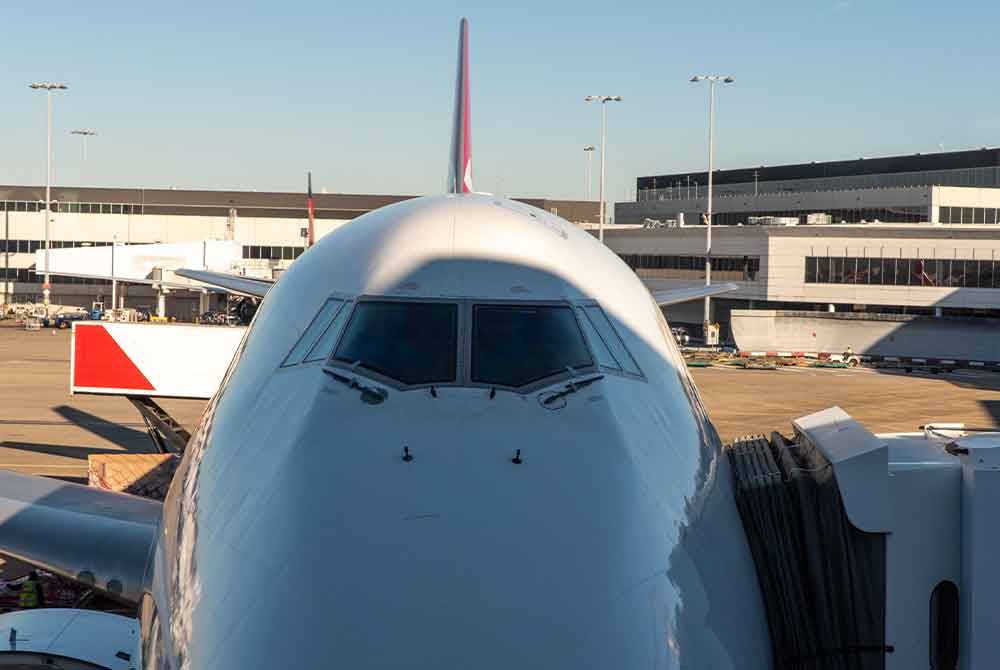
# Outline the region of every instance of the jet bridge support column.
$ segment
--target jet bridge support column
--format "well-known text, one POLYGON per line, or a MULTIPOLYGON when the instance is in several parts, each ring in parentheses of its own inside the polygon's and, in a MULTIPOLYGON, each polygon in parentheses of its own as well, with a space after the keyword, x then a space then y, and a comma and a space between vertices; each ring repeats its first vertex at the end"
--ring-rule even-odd
POLYGON ((962 670, 970 670, 996 666, 1000 657, 1000 637, 996 633, 996 611, 1000 598, 1000 571, 997 564, 997 557, 1000 553, 1000 536, 996 531, 996 510, 1000 509, 1000 443, 994 435, 961 439, 949 447, 951 451, 960 455, 963 467, 962 501, 962 580, 960 593, 962 654, 962 670))
POLYGON ((156 313, 158 317, 163 318, 166 316, 165 311, 165 301, 168 290, 160 286, 157 291, 157 300, 156 313))

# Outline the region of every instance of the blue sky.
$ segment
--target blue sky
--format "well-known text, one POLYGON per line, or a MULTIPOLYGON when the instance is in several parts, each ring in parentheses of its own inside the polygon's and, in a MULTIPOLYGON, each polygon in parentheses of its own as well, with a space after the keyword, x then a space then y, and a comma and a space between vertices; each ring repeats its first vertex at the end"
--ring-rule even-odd
POLYGON ((467 15, 471 23, 474 181, 477 189, 517 196, 583 197, 585 143, 599 144, 599 109, 581 101, 586 94, 618 94, 626 101, 609 108, 608 199, 631 198, 635 176, 706 168, 707 90, 686 81, 694 72, 732 74, 738 81, 719 92, 716 163, 721 168, 1000 145, 1000 90, 998 86, 1000 4, 994 1, 850 0, 779 2, 479 2, 351 2, 304 0, 293 2, 71 2, 52 0, 44 3, 6 2, 0 89, 0 183, 40 183, 44 177, 44 97, 26 87, 33 79, 64 80, 72 87, 56 99, 56 182, 61 184, 290 190, 303 189, 305 170, 312 170, 317 191, 435 194, 445 182, 458 17, 467 15), (96 128, 85 166, 73 128, 96 128))

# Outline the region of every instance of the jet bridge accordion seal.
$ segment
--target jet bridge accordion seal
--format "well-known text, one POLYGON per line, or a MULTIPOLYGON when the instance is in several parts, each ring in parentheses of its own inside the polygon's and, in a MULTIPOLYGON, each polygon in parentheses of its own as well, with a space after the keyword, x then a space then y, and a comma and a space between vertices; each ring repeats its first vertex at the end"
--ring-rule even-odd
POLYGON ((893 650, 885 642, 885 618, 886 552, 885 535, 860 531, 849 522, 832 465, 817 448, 805 441, 793 444, 775 432, 769 440, 761 436, 741 438, 725 448, 733 472, 735 499, 753 557, 769 623, 775 669, 780 670, 882 670, 885 666, 885 654, 893 650))

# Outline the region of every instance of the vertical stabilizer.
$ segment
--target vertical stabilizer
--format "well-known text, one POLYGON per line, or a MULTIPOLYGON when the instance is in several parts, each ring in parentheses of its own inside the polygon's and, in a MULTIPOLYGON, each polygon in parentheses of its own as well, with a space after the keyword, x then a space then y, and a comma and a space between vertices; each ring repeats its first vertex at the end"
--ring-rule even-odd
POLYGON ((468 20, 464 17, 460 23, 460 30, 455 95, 455 102, 449 165, 448 193, 465 193, 472 192, 471 156, 471 127, 469 83, 468 34, 468 20))

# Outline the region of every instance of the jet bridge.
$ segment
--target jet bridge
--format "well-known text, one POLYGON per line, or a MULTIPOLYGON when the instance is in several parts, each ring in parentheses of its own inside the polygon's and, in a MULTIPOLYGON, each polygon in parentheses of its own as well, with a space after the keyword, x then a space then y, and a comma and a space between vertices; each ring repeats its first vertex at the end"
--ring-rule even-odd
POLYGON ((182 453, 190 437, 188 431, 154 401, 154 397, 209 399, 215 394, 246 331, 243 327, 103 322, 75 322, 73 326, 71 345, 70 385, 71 393, 125 396, 138 411, 157 450, 162 453, 182 453))
POLYGON ((1000 433, 967 429, 959 425, 927 426, 921 434, 873 435, 838 407, 796 419, 792 440, 777 434, 743 438, 726 447, 733 470, 737 505, 751 547, 769 621, 776 668, 842 669, 895 669, 972 670, 996 667, 1000 661, 1000 636, 995 635, 995 608, 1000 599, 1000 576, 995 568, 1000 549, 995 510, 1000 508, 1000 433))
POLYGON ((71 350, 70 393, 156 397, 207 399, 215 394, 247 328, 236 327, 177 324, 145 324, 106 322, 75 322, 73 326, 71 350))

